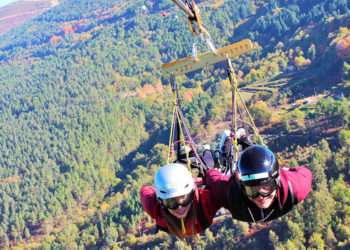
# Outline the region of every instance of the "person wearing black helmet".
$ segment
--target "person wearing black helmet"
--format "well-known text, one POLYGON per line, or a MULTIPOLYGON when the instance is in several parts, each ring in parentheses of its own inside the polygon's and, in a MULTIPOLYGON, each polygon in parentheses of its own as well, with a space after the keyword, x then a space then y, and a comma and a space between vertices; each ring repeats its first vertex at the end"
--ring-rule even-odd
POLYGON ((214 169, 208 170, 205 180, 206 185, 215 195, 215 202, 217 202, 230 211, 233 218, 243 221, 256 223, 269 221, 277 218, 287 213, 298 203, 305 199, 311 189, 312 174, 310 170, 304 166, 300 166, 295 168, 280 168, 275 154, 265 147, 258 145, 252 145, 243 151, 238 160, 236 173, 230 177, 225 175, 214 169))

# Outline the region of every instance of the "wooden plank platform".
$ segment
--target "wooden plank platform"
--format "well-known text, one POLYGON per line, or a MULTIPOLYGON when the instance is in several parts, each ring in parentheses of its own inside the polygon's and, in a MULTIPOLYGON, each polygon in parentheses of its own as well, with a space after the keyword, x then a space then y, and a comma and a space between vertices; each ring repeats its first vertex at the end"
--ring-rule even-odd
POLYGON ((251 40, 247 39, 243 40, 221 48, 217 49, 217 54, 210 52, 203 53, 198 55, 197 60, 192 57, 187 57, 168 63, 162 65, 162 72, 163 76, 168 76, 172 74, 175 76, 188 73, 217 63, 226 60, 226 57, 232 58, 237 57, 254 49, 254 46, 251 40))

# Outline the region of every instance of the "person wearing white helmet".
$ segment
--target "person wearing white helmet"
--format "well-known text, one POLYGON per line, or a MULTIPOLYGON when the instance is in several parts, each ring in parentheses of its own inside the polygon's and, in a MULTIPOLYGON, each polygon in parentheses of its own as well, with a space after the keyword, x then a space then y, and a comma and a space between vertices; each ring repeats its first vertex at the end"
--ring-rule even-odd
POLYGON ((150 186, 144 185, 140 191, 141 202, 144 209, 156 222, 159 229, 175 235, 180 238, 194 235, 201 232, 211 225, 216 212, 220 207, 217 203, 213 202, 212 195, 209 189, 198 189, 194 181, 190 172, 185 165, 178 163, 171 163, 160 168, 157 172, 154 179, 154 186, 150 186))

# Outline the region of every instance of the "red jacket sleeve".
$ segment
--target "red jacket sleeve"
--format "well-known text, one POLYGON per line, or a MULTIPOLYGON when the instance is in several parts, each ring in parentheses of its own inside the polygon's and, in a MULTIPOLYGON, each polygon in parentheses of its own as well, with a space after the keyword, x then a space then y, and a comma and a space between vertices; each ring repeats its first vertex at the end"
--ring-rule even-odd
POLYGON ((298 200, 296 201, 300 202, 305 199, 308 194, 311 190, 312 180, 312 174, 310 170, 306 167, 304 166, 299 166, 301 167, 291 168, 283 168, 281 169, 281 173, 292 186, 294 197, 298 200))
POLYGON ((229 190, 229 183, 230 177, 225 175, 217 170, 215 169, 209 169, 206 174, 206 176, 204 182, 207 188, 209 189, 214 201, 221 207, 223 206, 226 207, 226 201, 227 201, 226 197, 227 193, 229 190))
POLYGON ((159 204, 156 197, 156 192, 154 187, 145 185, 141 187, 140 193, 140 197, 143 208, 145 212, 149 214, 152 218, 156 219, 159 215, 159 204))

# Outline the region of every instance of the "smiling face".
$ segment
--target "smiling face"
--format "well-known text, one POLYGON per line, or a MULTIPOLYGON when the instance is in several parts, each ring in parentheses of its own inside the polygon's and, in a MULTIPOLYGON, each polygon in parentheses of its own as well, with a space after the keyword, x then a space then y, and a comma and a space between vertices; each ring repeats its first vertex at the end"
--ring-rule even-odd
POLYGON ((267 187, 263 185, 262 186, 256 187, 258 192, 262 194, 266 194, 271 193, 267 196, 259 195, 258 196, 253 198, 248 196, 248 198, 260 208, 265 209, 271 206, 275 198, 276 194, 276 190, 271 191, 270 187, 267 187))
POLYGON ((172 215, 179 219, 185 218, 187 215, 191 207, 192 202, 194 197, 194 191, 191 192, 191 193, 172 198, 165 200, 162 201, 164 206, 165 206, 172 215))
POLYGON ((271 206, 276 196, 278 184, 278 180, 270 178, 266 179, 260 180, 258 182, 242 183, 244 182, 241 183, 243 190, 244 194, 254 203, 260 208, 267 208, 271 206))
POLYGON ((181 205, 175 209, 168 209, 169 213, 176 217, 176 218, 181 219, 185 218, 187 215, 191 207, 191 203, 185 206, 181 206, 181 205))

